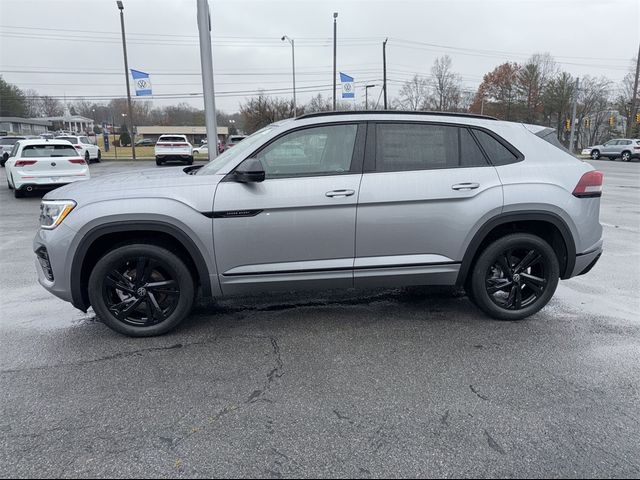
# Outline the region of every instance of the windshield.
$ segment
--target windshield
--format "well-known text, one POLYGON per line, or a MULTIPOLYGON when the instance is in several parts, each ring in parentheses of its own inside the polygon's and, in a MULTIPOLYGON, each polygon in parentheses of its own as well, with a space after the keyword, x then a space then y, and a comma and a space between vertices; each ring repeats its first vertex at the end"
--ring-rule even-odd
POLYGON ((248 137, 247 137, 235 147, 226 151, 218 156, 212 161, 206 165, 197 172, 198 175, 211 175, 215 174, 225 165, 229 162, 234 160, 247 154, 254 148, 258 146, 273 129, 273 126, 267 126, 248 137))

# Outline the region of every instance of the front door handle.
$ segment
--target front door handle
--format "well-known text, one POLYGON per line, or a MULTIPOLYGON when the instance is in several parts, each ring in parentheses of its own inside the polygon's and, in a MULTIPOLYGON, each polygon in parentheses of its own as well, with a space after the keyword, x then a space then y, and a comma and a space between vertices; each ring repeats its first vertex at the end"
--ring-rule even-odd
POLYGON ((465 183, 461 183, 452 185, 451 189, 456 190, 470 190, 479 188, 480 184, 478 183, 467 182, 465 183))
POLYGON ((343 190, 336 190, 330 191, 325 194, 328 197, 344 197, 351 196, 355 194, 355 190, 345 189, 341 189, 343 190))

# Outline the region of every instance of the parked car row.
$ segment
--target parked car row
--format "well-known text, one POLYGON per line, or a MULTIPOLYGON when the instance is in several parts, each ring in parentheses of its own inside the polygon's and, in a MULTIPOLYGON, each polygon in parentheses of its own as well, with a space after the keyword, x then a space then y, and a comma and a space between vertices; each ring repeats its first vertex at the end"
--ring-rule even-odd
POLYGON ((87 136, 77 135, 59 135, 54 137, 52 133, 47 133, 37 136, 6 136, 0 138, 0 166, 4 166, 9 158, 16 143, 21 140, 50 140, 55 139, 60 140, 64 140, 72 144, 77 153, 89 164, 93 159, 97 162, 101 162, 101 151, 99 147, 90 141, 87 136))
POLYGON ((28 192, 38 189, 46 189, 88 179, 90 175, 88 163, 81 155, 76 147, 67 140, 61 139, 20 139, 14 144, 10 155, 5 164, 8 189, 14 190, 14 197, 21 198, 28 192))

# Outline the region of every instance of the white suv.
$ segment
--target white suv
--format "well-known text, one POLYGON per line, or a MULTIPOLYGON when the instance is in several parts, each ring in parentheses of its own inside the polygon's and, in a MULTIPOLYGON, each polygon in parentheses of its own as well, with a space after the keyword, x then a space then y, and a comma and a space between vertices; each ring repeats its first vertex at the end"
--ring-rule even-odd
POLYGON ((193 148, 192 146, 184 135, 161 135, 155 145, 155 150, 156 164, 161 166, 164 162, 174 160, 181 161, 190 166, 193 162, 193 148))
POLYGON ((87 136, 73 136, 60 136, 56 137, 56 140, 67 140, 73 145, 79 155, 88 163, 94 160, 99 163, 101 160, 101 152, 99 147, 91 142, 87 136))

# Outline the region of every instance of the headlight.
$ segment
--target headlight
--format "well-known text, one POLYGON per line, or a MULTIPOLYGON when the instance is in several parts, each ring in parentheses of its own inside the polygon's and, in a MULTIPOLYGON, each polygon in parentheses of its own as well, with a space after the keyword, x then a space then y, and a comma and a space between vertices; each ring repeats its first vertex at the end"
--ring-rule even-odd
POLYGON ((58 226, 64 219, 76 206, 76 202, 69 200, 59 200, 55 201, 49 200, 43 200, 40 209, 40 226, 44 229, 52 229, 58 226))

